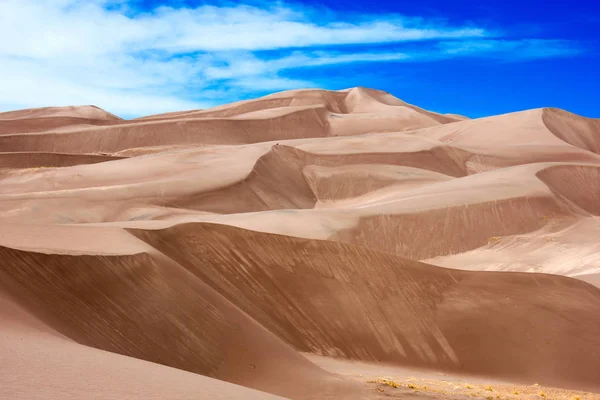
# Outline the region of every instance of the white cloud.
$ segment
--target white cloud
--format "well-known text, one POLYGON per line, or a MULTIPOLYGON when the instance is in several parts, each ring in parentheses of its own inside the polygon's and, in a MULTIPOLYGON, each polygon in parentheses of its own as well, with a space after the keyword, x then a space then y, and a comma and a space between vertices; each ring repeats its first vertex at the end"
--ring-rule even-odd
POLYGON ((536 39, 506 40, 493 39, 489 40, 468 40, 457 42, 443 42, 438 45, 443 53, 455 56, 483 56, 487 57, 491 56, 508 60, 515 60, 531 58, 544 58, 562 56, 571 56, 580 54, 584 51, 579 44, 566 40, 536 39))
POLYGON ((416 60, 469 56, 475 54, 534 54, 551 57, 566 51, 564 43, 539 41, 526 44, 485 38, 490 34, 479 27, 450 25, 443 21, 430 21, 393 15, 345 15, 303 7, 269 3, 261 8, 243 5, 225 7, 206 5, 195 8, 161 7, 146 11, 137 10, 128 0, 0 0, 0 63, 0 110, 50 105, 94 104, 125 117, 182 109, 199 108, 233 100, 241 94, 316 86, 313 81, 283 77, 281 71, 360 62, 405 62, 416 60), (399 45, 418 41, 419 47, 401 51, 347 50, 346 45, 363 46, 375 44, 399 45))
POLYGON ((395 16, 367 18, 363 15, 355 22, 346 22, 334 19, 322 21, 322 17, 309 11, 299 12, 288 7, 278 6, 261 9, 249 6, 221 7, 206 5, 195 8, 179 8, 161 7, 149 12, 129 16, 120 9, 108 10, 102 7, 102 2, 79 0, 3 0, 0 4, 0 34, 13 40, 0 42, 0 52, 7 55, 41 58, 71 55, 109 54, 114 52, 131 51, 162 50, 174 53, 194 51, 226 51, 243 50, 250 51, 326 45, 382 43, 449 38, 480 37, 486 35, 484 30, 472 27, 431 26, 422 21, 395 16))

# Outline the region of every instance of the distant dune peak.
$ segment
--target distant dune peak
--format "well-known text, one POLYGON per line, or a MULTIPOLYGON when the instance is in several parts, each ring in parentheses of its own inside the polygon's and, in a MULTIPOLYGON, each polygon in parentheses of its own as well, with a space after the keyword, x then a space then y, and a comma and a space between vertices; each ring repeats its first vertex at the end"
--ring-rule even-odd
POLYGON ((0 120, 11 119, 46 118, 55 117, 71 117, 102 120, 120 120, 122 119, 94 105, 84 105, 80 106, 46 107, 34 108, 14 111, 0 112, 0 120))

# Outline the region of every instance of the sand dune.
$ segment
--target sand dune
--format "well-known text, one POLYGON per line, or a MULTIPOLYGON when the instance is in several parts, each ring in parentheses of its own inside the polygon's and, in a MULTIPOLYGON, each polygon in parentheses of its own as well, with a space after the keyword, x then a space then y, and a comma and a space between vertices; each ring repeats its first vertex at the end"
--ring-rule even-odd
POLYGON ((543 110, 543 114, 542 118, 546 127, 560 139, 574 146, 600 154, 600 138, 597 133, 600 129, 600 120, 596 119, 584 118, 560 109, 548 108, 543 110))
MULTIPOLYGON (((326 397, 329 390, 339 393, 345 389, 348 395, 360 388, 332 376, 312 364, 205 284, 176 263, 122 231, 117 238, 112 229, 76 230, 76 244, 66 240, 70 230, 50 228, 43 237, 53 236, 45 246, 53 245, 52 255, 47 248, 43 253, 2 247, 2 288, 53 329, 77 343, 123 355, 220 379, 284 396, 311 398, 316 392, 326 397), (111 245, 113 240, 120 244, 111 246, 111 254, 95 254, 94 246, 87 245, 93 235, 97 243, 96 248, 111 245)), ((28 243, 22 242, 14 247, 31 247, 28 243)), ((19 228, 13 228, 12 237, 19 228)))
POLYGON ((0 168, 20 169, 33 168, 65 167, 83 164, 91 164, 121 159, 123 157, 87 154, 71 154, 49 153, 38 153, 19 152, 15 153, 0 153, 0 168))
POLYGON ((4 371, 11 371, 0 376, 0 397, 8 399, 114 399, 118 398, 137 399, 161 399, 165 398, 194 399, 199 396, 217 399, 274 399, 278 397, 227 383, 199 375, 80 345, 48 327, 11 299, 0 293, 0 318, 2 322, 2 338, 0 342, 0 365, 4 371))
POLYGON ((352 246, 262 234, 219 225, 180 225, 166 230, 134 233, 200 277, 271 331, 300 350, 331 356, 365 360, 394 361, 409 365, 428 366, 474 373, 495 374, 521 380, 594 388, 600 378, 600 371, 590 367, 596 364, 596 352, 600 350, 600 326, 594 318, 600 310, 600 291, 581 282, 556 276, 521 274, 487 274, 445 270, 352 246), (571 343, 570 332, 578 329, 582 332, 577 347, 571 343), (473 346, 482 346, 486 352, 474 351, 473 346), (554 304, 555 295, 561 298, 560 304, 554 304), (500 342, 512 344, 507 347, 496 345, 500 342))
POLYGON ((344 360, 373 362, 369 368, 400 366, 417 374, 424 370, 484 380, 546 385, 600 392, 600 246, 600 121, 553 109, 539 109, 476 119, 424 110, 378 90, 359 87, 337 91, 310 89, 289 91, 203 110, 191 110, 124 120, 94 106, 43 108, 0 113, 0 364, 15 371, 16 379, 0 378, 0 397, 21 399, 40 398, 275 398, 464 398, 462 392, 440 394, 423 388, 375 386, 358 375, 344 376, 320 368, 307 353, 337 360, 318 364, 343 366, 344 360))
POLYGON ((110 121, 121 120, 120 118, 96 106, 89 105, 87 106, 49 107, 34 108, 14 111, 0 112, 0 120, 22 120, 42 118, 57 118, 61 117, 70 118, 82 118, 94 120, 105 120, 110 121))
MULTIPOLYGON (((397 130, 407 130, 453 122, 458 119, 421 110, 397 100, 397 104, 390 100, 391 96, 358 88, 345 92, 316 92, 319 96, 312 96, 314 91, 301 92, 298 96, 291 97, 294 93, 255 102, 248 102, 211 111, 186 112, 148 118, 101 127, 61 131, 46 130, 43 134, 26 134, 12 126, 3 129, 14 134, 5 133, 0 139, 0 147, 8 151, 42 151, 76 153, 116 152, 135 147, 186 145, 203 144, 243 144, 286 139, 333 136, 397 130)), ((26 132, 34 132, 39 128, 27 128, 26 132)))
POLYGON ((538 230, 527 233, 493 237, 483 246, 470 251, 446 256, 439 256, 425 261, 438 265, 455 268, 475 270, 494 270, 532 272, 542 272, 577 277, 595 284, 600 282, 592 278, 598 270, 600 259, 600 244, 597 239, 600 234, 600 218, 564 217, 548 223, 538 230))

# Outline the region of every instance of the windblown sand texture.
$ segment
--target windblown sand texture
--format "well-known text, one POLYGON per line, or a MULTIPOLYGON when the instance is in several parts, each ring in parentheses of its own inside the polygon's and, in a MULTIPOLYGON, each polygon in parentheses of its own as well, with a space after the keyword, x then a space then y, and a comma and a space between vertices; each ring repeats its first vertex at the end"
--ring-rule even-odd
POLYGON ((566 398, 598 399, 600 391, 600 122, 556 109, 538 109, 477 119, 432 113, 377 90, 357 88, 341 91, 295 90, 205 110, 184 111, 125 120, 94 106, 43 108, 0 113, 0 399, 368 399, 566 398), (396 387, 384 376, 391 370, 403 375, 396 387), (450 390, 458 379, 479 383, 450 390), (486 392, 485 382, 493 382, 499 390, 486 392))

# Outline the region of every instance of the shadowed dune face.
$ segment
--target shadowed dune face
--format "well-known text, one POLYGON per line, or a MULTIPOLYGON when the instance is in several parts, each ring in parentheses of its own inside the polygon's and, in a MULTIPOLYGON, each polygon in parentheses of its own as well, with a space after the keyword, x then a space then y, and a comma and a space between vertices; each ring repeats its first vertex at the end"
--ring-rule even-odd
POLYGON ((123 398, 140 400, 169 398, 192 399, 200 395, 217 399, 274 399, 279 398, 268 394, 184 371, 96 349, 78 344, 50 328, 0 291, 0 318, 2 322, 2 340, 0 340, 0 366, 6 371, 12 372, 0 375, 0 397, 7 399, 80 399, 84 398, 109 399, 123 398))
POLYGON ((39 317, 49 326, 78 343, 120 354, 208 376, 286 396, 305 397, 328 381, 331 388, 321 389, 324 394, 336 386, 346 386, 352 390, 352 384, 343 385, 295 352, 201 281, 166 257, 144 254, 109 256, 42 254, 2 248, 2 287, 39 317))
POLYGON ((352 246, 257 233, 219 225, 180 225, 161 231, 132 231, 138 236, 185 267, 285 341, 300 350, 324 355, 356 359, 398 362, 405 364, 504 376, 515 379, 551 382, 555 384, 573 382, 589 388, 600 378, 600 371, 594 368, 596 351, 600 351, 600 328, 595 315, 600 309, 600 291, 582 282, 550 275, 508 274, 489 274, 447 270, 352 246), (571 335, 576 332, 581 341, 576 345, 571 344, 571 335), (499 348, 498 342, 511 344, 499 348))
POLYGON ((565 165, 563 166, 556 166, 543 170, 538 173, 538 177, 547 184, 550 189, 566 202, 568 202, 593 215, 600 216, 600 166, 587 166, 565 165))
POLYGON ((555 200, 546 198, 521 197, 482 203, 473 205, 464 205, 403 215, 380 215, 363 217, 355 227, 338 232, 334 238, 340 241, 358 244, 378 250, 397 254, 414 259, 426 259, 441 255, 460 253, 487 244, 490 238, 537 230, 544 225, 549 215, 557 216, 568 213, 567 209, 555 200))
POLYGON ((563 110, 557 109, 544 109, 542 119, 547 128, 555 135, 562 140, 572 145, 595 153, 600 154, 600 119, 583 118, 563 110))
POLYGON ((360 87, 341 91, 294 90, 204 110, 191 110, 124 120, 94 106, 40 108, 0 113, 0 336, 0 367, 16 365, 18 379, 41 378, 25 389, 0 377, 0 397, 13 398, 103 398, 195 398, 193 393, 212 398, 270 398, 271 394, 296 399, 462 398, 451 394, 378 391, 350 378, 326 372, 307 359, 300 352, 416 368, 600 391, 600 279, 600 158, 598 121, 555 109, 540 109, 476 119, 424 110, 380 91, 360 87), (171 382, 159 388, 158 375, 171 382), (69 386, 70 376, 85 383, 69 386))

